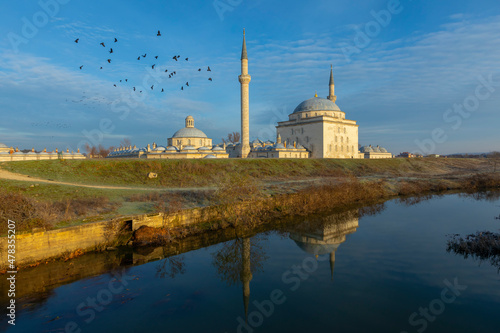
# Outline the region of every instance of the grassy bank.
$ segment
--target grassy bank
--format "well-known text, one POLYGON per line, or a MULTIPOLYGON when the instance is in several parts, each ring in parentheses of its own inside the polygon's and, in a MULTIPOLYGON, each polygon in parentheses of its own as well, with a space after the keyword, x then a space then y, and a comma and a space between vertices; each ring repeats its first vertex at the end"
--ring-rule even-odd
MULTIPOLYGON (((350 191, 368 193, 383 183, 383 198, 395 195, 416 195, 430 191, 442 191, 452 189, 472 191, 478 189, 498 186, 496 176, 485 176, 481 171, 487 170, 489 166, 484 160, 464 159, 399 159, 377 160, 285 160, 266 159, 244 160, 231 159, 227 160, 174 160, 156 161, 128 160, 34 161, 2 163, 1 168, 14 172, 37 177, 81 184, 114 185, 127 186, 131 189, 106 189, 0 179, 0 235, 4 232, 1 228, 7 218, 17 220, 19 231, 30 231, 34 228, 56 228, 126 215, 160 212, 170 212, 193 207, 208 206, 225 207, 230 214, 234 202, 252 202, 255 209, 261 207, 262 213, 252 211, 247 214, 263 219, 266 211, 283 211, 295 205, 264 207, 262 202, 272 203, 277 197, 281 201, 291 200, 297 202, 326 184, 336 192, 343 193, 345 180, 356 181, 360 187, 350 191), (157 172, 158 178, 150 179, 145 176, 150 172, 157 172), (146 186, 153 190, 144 191, 140 186, 146 186)), ((321 207, 321 200, 307 202, 301 201, 302 206, 321 207)), ((348 201, 363 201, 368 199, 348 197, 348 201)), ((329 201, 329 205, 336 206, 339 202, 329 201)), ((323 193, 324 198, 334 194, 323 193)), ((299 214, 309 214, 308 210, 299 214)))
POLYGON ((189 236, 203 233, 207 231, 218 230, 231 227, 238 228, 256 228, 268 224, 274 224, 283 219, 316 214, 327 214, 334 210, 345 210, 355 207, 359 207, 377 204, 397 196, 404 200, 413 195, 444 193, 450 190, 458 190, 466 192, 473 192, 482 190, 500 188, 500 174, 482 174, 471 176, 459 181, 421 179, 409 181, 360 181, 356 178, 352 177, 341 183, 328 183, 318 186, 313 186, 293 193, 277 195, 265 198, 255 195, 256 191, 250 186, 233 185, 217 192, 216 195, 220 201, 218 205, 210 207, 209 216, 213 216, 211 221, 187 227, 175 228, 152 228, 144 226, 137 230, 134 235, 134 244, 141 246, 149 244, 161 245, 189 236), (242 197, 234 193, 246 193, 242 197))
POLYGON ((427 174, 432 175, 473 172, 487 168, 487 163, 481 159, 398 159, 369 160, 361 159, 265 159, 189 160, 66 160, 10 162, 0 164, 1 168, 9 171, 41 178, 74 183, 100 185, 141 186, 156 187, 187 187, 214 186, 224 179, 244 176, 256 182, 313 178, 355 176, 374 176, 397 177, 427 174), (157 173, 158 177, 150 179, 146 176, 150 172, 157 173))

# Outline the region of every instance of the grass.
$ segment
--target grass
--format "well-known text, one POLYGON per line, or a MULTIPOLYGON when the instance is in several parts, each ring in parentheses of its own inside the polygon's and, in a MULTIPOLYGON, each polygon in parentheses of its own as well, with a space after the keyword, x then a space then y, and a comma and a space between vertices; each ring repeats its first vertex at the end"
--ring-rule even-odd
POLYGON ((0 180, 0 196, 4 199, 0 206, 0 223, 9 218, 24 221, 25 230, 39 227, 56 228, 126 215, 169 211, 202 206, 218 205, 234 202, 268 200, 275 196, 294 194, 310 187, 312 182, 294 182, 304 180, 315 180, 316 184, 336 184, 357 178, 361 183, 375 184, 383 179, 388 195, 417 195, 427 191, 443 191, 449 189, 476 190, 483 188, 498 186, 500 174, 478 174, 478 170, 485 170, 488 165, 481 159, 396 159, 374 160, 320 159, 297 160, 293 159, 231 159, 225 160, 77 160, 33 161, 1 163, 1 168, 14 172, 41 178, 88 185, 126 186, 132 189, 103 189, 29 181, 0 180), (146 175, 150 172, 158 173, 158 179, 149 179, 146 175), (152 189, 145 192, 144 187, 152 189), (25 212, 16 206, 22 206, 25 212), (206 188, 202 192, 199 187, 206 188), (183 188, 182 192, 175 188, 183 188))
POLYGON ((244 175, 257 182, 265 181, 328 177, 343 177, 347 175, 362 176, 380 175, 385 176, 402 176, 414 174, 439 174, 484 168, 485 162, 479 159, 385 159, 378 160, 348 159, 263 159, 185 160, 118 160, 105 159, 101 160, 67 160, 7 162, 0 164, 0 167, 6 170, 31 176, 60 181, 93 185, 108 185, 134 187, 183 187, 214 186, 223 179, 237 177, 244 175), (158 173, 158 178, 150 179, 146 176, 150 172, 158 173))

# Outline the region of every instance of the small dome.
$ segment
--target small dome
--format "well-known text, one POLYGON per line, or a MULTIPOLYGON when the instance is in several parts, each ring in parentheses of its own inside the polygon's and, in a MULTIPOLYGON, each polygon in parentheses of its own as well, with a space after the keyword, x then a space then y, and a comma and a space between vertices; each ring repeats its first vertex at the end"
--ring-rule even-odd
POLYGON ((170 146, 165 149, 168 151, 177 151, 177 148, 173 146, 170 146))
POLYGON ((388 153, 388 152, 385 148, 381 147, 379 149, 381 153, 388 153))
POLYGON ((275 145, 274 148, 279 149, 285 149, 285 147, 283 143, 279 143, 275 145))
POLYGON ((206 134, 200 130, 196 128, 192 127, 186 127, 177 131, 172 137, 173 138, 207 138, 206 134))
POLYGON ((200 130, 195 128, 194 125, 194 119, 192 116, 188 116, 185 120, 185 128, 183 128, 177 131, 172 137, 173 138, 194 138, 192 137, 201 138, 207 138, 206 134, 200 130))
POLYGON ((8 148, 5 144, 1 143, 0 144, 0 148, 8 148))
POLYGON ((364 146, 360 148, 360 152, 364 153, 373 152, 373 150, 371 146, 364 146))
POLYGON ((327 244, 315 244, 305 243, 294 239, 294 241, 298 247, 304 251, 305 252, 312 255, 320 255, 329 254, 336 251, 341 243, 327 244))
POLYGON ((193 146, 186 146, 181 149, 183 150, 195 150, 197 149, 193 146))
POLYGON ((303 112, 308 111, 341 111, 339 107, 333 102, 331 100, 318 97, 314 97, 312 98, 307 100, 299 104, 295 109, 293 113, 303 112))
POLYGON ((212 149, 214 151, 223 151, 225 150, 221 147, 217 146, 212 149))
POLYGON ((165 151, 165 147, 161 146, 158 146, 158 147, 153 150, 155 151, 165 151))
POLYGON ((211 148, 207 147, 201 147, 197 149, 200 151, 204 151, 211 150, 211 148))
POLYGON ((206 155, 204 158, 210 159, 217 158, 216 156, 212 155, 206 155))

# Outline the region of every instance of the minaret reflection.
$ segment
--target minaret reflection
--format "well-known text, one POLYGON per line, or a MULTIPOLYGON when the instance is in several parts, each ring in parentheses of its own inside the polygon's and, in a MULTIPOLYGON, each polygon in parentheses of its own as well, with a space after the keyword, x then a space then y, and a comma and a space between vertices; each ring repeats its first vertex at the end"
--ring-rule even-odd
POLYGON ((335 255, 338 248, 346 239, 346 235, 356 232, 358 226, 359 216, 358 209, 325 217, 305 221, 294 226, 290 232, 290 238, 304 251, 316 257, 329 254, 331 277, 332 281, 335 262, 335 255))
POLYGON ((255 273, 262 271, 263 263, 268 258, 261 244, 263 236, 254 236, 252 237, 238 238, 234 240, 224 243, 220 249, 212 254, 213 261, 212 262, 220 279, 230 286, 242 282, 243 300, 245 315, 247 318, 250 299, 250 283, 255 273))
POLYGON ((242 268, 240 276, 241 281, 243 285, 243 298, 245 314, 246 319, 248 316, 248 311, 250 296, 250 281, 252 280, 251 263, 251 247, 250 238, 243 239, 242 258, 242 268))

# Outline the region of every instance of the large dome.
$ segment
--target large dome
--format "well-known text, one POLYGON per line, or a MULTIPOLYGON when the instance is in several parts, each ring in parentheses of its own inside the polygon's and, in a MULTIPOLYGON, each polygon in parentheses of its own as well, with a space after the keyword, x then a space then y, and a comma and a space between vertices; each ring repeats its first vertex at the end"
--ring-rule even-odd
POLYGON ((0 144, 0 148, 8 148, 5 144, 1 143, 0 144))
POLYGON ((299 104, 295 109, 293 113, 303 112, 308 111, 341 111, 339 107, 335 103, 328 99, 318 97, 314 97, 299 104))
POLYGON ((177 131, 172 137, 173 138, 207 138, 206 134, 200 130, 196 128, 192 127, 186 127, 177 131))

